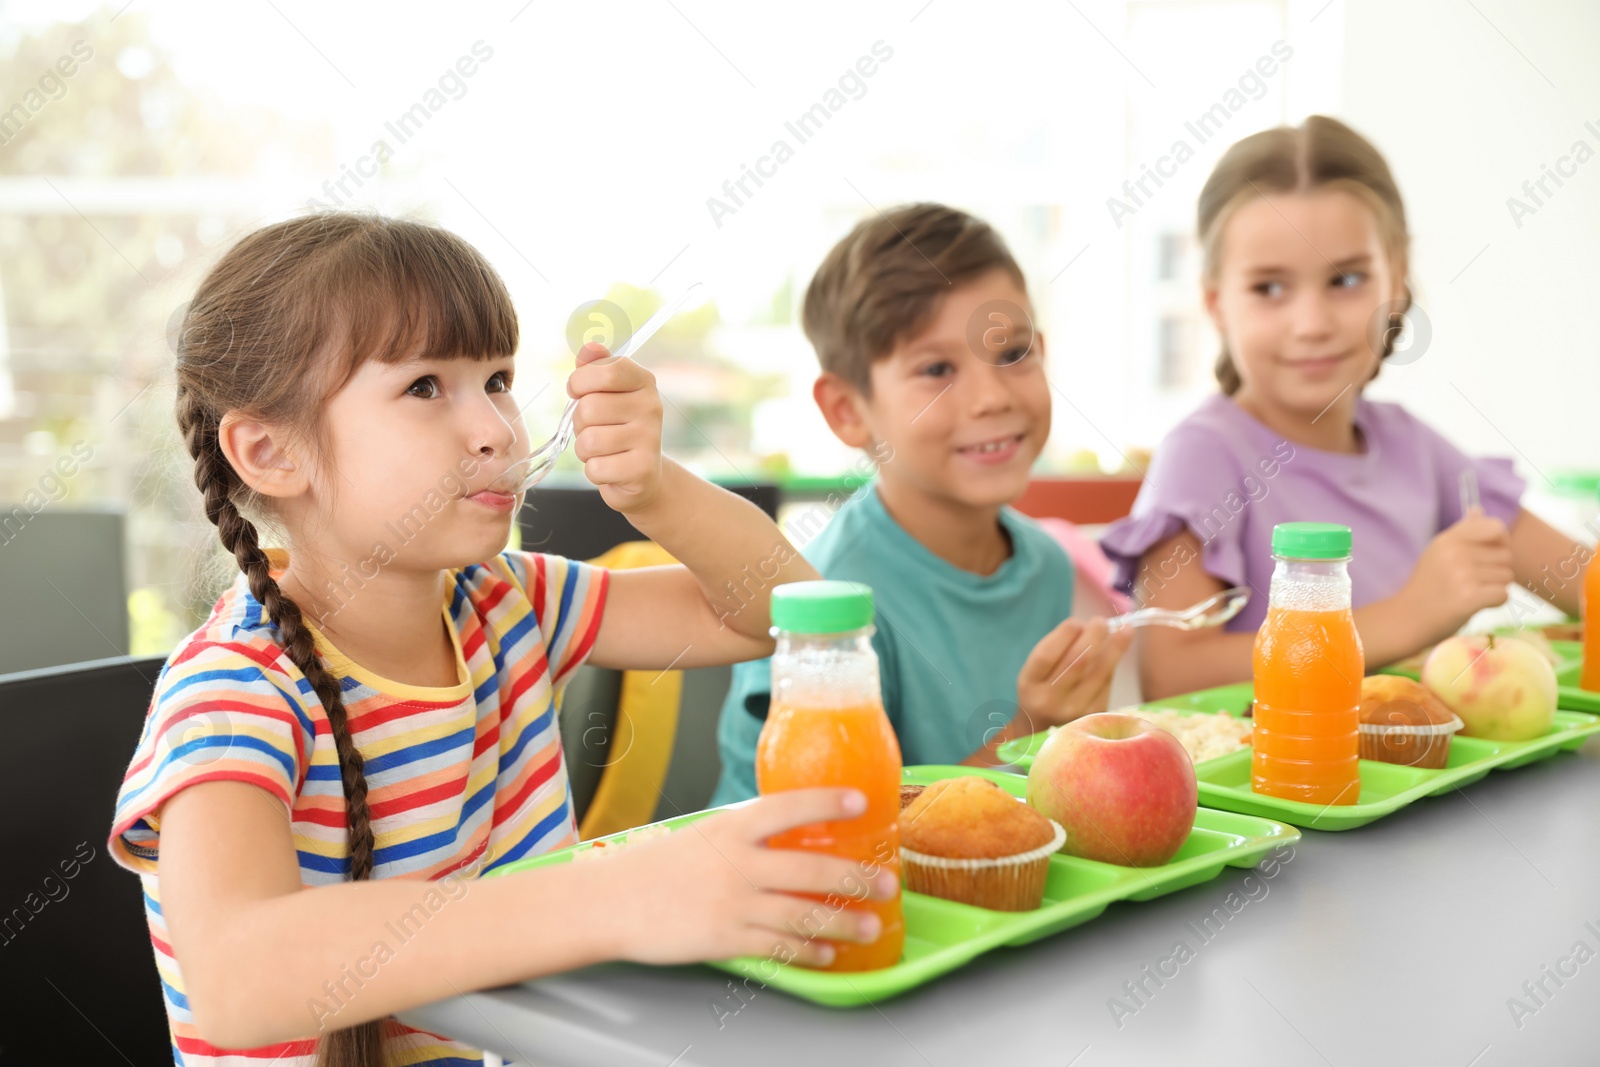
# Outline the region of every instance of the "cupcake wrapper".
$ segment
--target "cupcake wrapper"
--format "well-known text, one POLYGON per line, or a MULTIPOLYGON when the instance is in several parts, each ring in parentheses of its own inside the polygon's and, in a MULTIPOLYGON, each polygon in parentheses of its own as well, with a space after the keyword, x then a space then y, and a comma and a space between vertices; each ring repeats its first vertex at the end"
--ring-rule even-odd
POLYGON ((1464 728, 1464 722, 1454 715, 1448 723, 1424 725, 1411 725, 1367 723, 1361 723, 1359 727, 1361 734, 1394 734, 1410 736, 1430 736, 1440 734, 1453 734, 1464 728))
POLYGON ((1360 723, 1360 757, 1365 759, 1431 769, 1443 768, 1447 762, 1452 736, 1465 726, 1458 716, 1452 716, 1451 722, 1421 726, 1360 723))
POLYGON ((1065 844, 1066 832, 1058 822, 1050 820, 1054 833, 1049 844, 1027 852, 996 858, 955 858, 930 855, 902 847, 900 851, 906 888, 916 892, 999 911, 1022 911, 1035 909, 1041 904, 1049 867, 1049 858, 1065 844))

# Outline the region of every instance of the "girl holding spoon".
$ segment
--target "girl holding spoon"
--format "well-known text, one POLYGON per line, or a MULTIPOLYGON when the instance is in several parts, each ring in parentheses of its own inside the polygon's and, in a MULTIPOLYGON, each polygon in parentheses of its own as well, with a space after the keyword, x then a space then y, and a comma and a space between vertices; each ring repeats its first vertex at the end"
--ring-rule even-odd
MULTIPOLYGON (((560 557, 504 551, 522 487, 548 467, 532 459, 510 393, 519 329, 507 290, 488 263, 461 239, 432 225, 334 212, 272 225, 241 240, 205 277, 188 311, 177 361, 177 416, 208 516, 242 573, 205 622, 170 655, 119 796, 109 846, 118 863, 140 873, 178 1063, 210 1065, 245 1057, 285 1065, 460 1064, 482 1054, 390 1018, 407 1007, 613 958, 670 964, 754 953, 806 964, 832 958, 828 940, 797 937, 816 905, 791 894, 839 892, 858 877, 848 860, 766 849, 767 837, 798 825, 860 814, 865 800, 854 790, 805 790, 774 796, 594 864, 568 864, 477 882, 482 872, 577 841, 556 719, 562 688, 582 662, 633 669, 723 663, 766 655, 769 588, 816 574, 795 551, 750 605, 721 600, 743 561, 770 557, 784 536, 756 507, 695 477, 660 453, 661 398, 642 366, 586 345, 569 380, 568 436, 604 499, 683 563, 614 574, 560 557), (284 548, 264 548, 258 523, 269 521, 284 548), (408 524, 404 543, 382 545, 396 519, 408 524), (351 589, 351 561, 378 560, 351 589)), ((828 917, 821 938, 871 941, 877 919, 844 908, 828 917)), ((885 871, 864 891, 892 897, 899 882, 885 871)))
MULTIPOLYGON (((1205 305, 1223 343, 1216 371, 1222 390, 1170 433, 1158 450, 1131 516, 1110 528, 1101 544, 1119 565, 1121 583, 1152 607, 1181 608, 1238 584, 1256 595, 1223 630, 1146 629, 1139 663, 1145 696, 1155 698, 1250 678, 1253 636, 1266 612, 1273 525, 1294 520, 1339 522, 1354 530, 1353 603, 1369 669, 1397 661, 1455 632, 1478 610, 1504 603, 1512 580, 1532 588, 1543 567, 1570 558, 1577 545, 1520 506, 1524 484, 1507 460, 1470 458, 1400 405, 1366 400, 1362 391, 1392 352, 1396 324, 1411 304, 1405 208, 1388 166, 1372 144, 1338 121, 1315 115, 1299 127, 1268 130, 1245 139, 1225 152, 1201 193, 1198 212, 1205 305)), ((1577 584, 1534 590, 1568 614, 1577 610, 1577 584)))

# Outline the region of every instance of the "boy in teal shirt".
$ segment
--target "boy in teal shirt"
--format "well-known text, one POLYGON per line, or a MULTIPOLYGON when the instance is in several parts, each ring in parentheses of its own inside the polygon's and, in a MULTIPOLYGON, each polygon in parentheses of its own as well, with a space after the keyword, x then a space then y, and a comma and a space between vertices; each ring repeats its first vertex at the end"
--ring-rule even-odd
MULTIPOLYGON (((1006 504, 1020 496, 1050 432, 1051 395, 1044 368, 1044 339, 1033 330, 1024 278, 999 236, 982 221, 942 205, 903 207, 861 223, 829 253, 807 290, 802 322, 823 366, 812 395, 837 438, 877 459, 878 474, 844 503, 802 552, 825 578, 859 580, 873 587, 877 609, 874 646, 880 661, 885 708, 896 730, 905 763, 994 765, 999 744, 1107 707, 1113 672, 1132 632, 1108 636, 1104 620, 1071 620, 1074 566, 1053 538, 1006 504)), ((754 754, 770 697, 770 660, 737 664, 718 728, 723 772, 711 803, 720 805, 755 795, 754 754)), ((807 513, 787 531, 798 542, 817 517, 807 513)))

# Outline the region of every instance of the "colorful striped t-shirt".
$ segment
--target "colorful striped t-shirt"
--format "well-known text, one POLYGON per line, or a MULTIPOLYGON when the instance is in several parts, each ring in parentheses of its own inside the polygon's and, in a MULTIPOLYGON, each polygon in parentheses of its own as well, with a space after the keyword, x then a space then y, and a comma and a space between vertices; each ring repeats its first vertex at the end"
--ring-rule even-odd
MULTIPOLYGON (((322 662, 340 678, 352 738, 364 756, 376 850, 372 878, 431 879, 472 877, 505 863, 576 843, 577 834, 556 716, 561 690, 593 646, 605 603, 608 571, 554 556, 509 551, 488 562, 451 571, 443 614, 457 653, 458 684, 434 689, 392 682, 363 670, 317 635, 322 662)), ((316 1038, 249 1050, 220 1050, 200 1039, 186 1001, 184 981, 164 928, 157 868, 160 805, 187 786, 214 780, 248 781, 280 800, 288 810, 304 888, 343 882, 347 870, 346 809, 334 743, 323 707, 308 682, 274 639, 275 629, 242 577, 218 602, 206 624, 179 644, 160 674, 144 729, 119 795, 109 845, 115 861, 141 875, 148 923, 165 996, 175 1063, 192 1067, 230 1067, 243 1064, 310 1067, 315 1061, 316 1038)), ((431 1033, 408 1029, 388 1041, 392 1064, 443 1066, 482 1063, 482 1052, 431 1033)), ((330 1028, 337 1025, 338 990, 328 1002, 330 1028)))

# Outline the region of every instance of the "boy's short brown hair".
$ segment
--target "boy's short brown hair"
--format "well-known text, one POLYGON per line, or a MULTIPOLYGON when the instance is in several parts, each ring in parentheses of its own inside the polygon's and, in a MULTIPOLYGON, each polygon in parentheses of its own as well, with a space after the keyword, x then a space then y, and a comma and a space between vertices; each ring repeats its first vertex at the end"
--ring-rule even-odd
POLYGON ((868 395, 872 362, 888 354, 899 341, 914 336, 928 325, 942 297, 956 287, 998 268, 1007 271, 1025 292, 1023 274, 998 233, 984 221, 945 205, 924 203, 899 207, 863 220, 829 252, 808 286, 803 309, 803 329, 816 351, 823 370, 836 374, 868 395))

